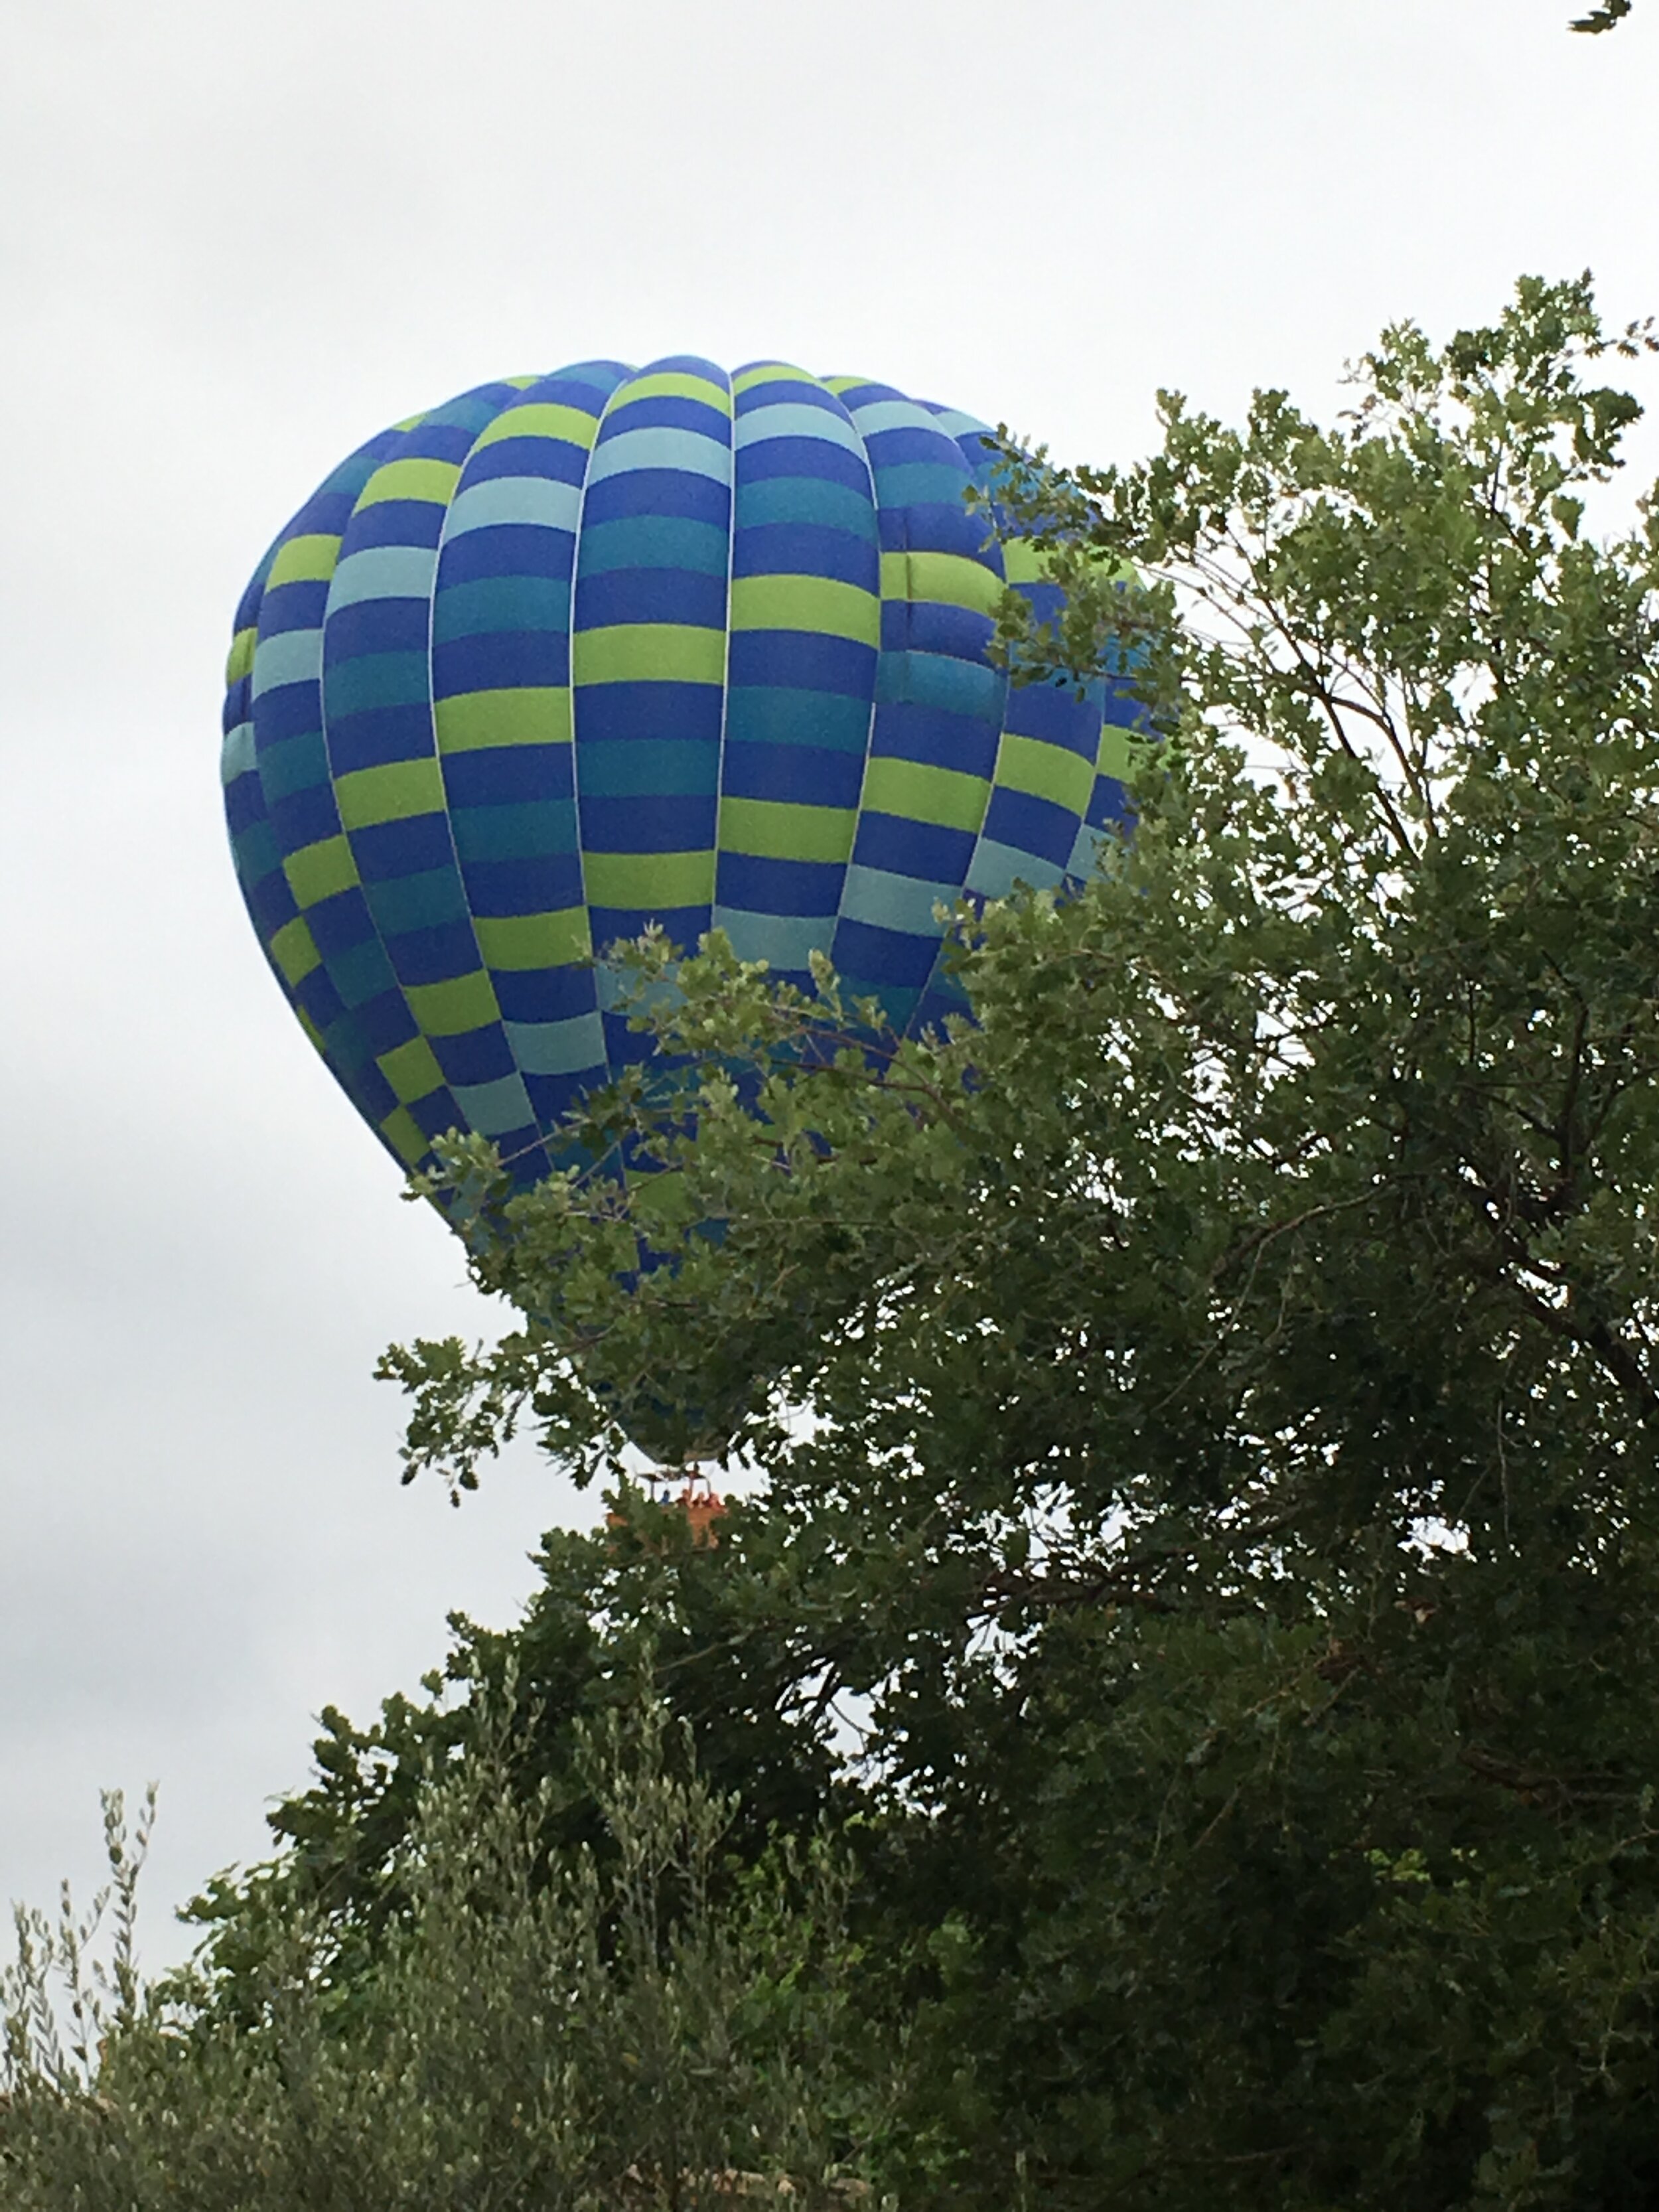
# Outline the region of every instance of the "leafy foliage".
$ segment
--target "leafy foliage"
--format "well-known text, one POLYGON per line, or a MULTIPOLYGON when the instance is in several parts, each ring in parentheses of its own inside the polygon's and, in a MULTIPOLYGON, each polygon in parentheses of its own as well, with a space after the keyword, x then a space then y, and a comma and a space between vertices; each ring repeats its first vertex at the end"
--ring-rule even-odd
POLYGON ((1631 15, 1634 0, 1601 0, 1601 4, 1598 4, 1585 16, 1573 20, 1570 27, 1576 33, 1598 34, 1612 29, 1631 15))
POLYGON ((481 1728, 467 1760, 428 1777, 397 1855, 403 1902, 366 1971, 342 1978, 315 1913, 289 1911, 265 1927, 252 2005, 229 2018, 194 1974, 144 1990, 131 1969, 131 1901, 137 1861, 115 1830, 112 1860, 121 1898, 113 1973, 101 1990, 87 1962, 90 1926, 24 1917, 21 1955, 7 1990, 7 2096, 0 2111, 0 2193, 21 2212, 67 2212, 70 2206, 197 2212, 394 2212, 394 2208, 639 2208, 687 2212, 743 2198, 830 2206, 868 2191, 832 2164, 832 2144, 880 2121, 880 2062, 863 2034, 855 2063, 848 2009, 854 1956, 841 1927, 844 1878, 827 1850, 778 1853, 718 1905, 712 1893, 731 1809, 694 1776, 677 1778, 659 1712, 647 1707, 631 1739, 613 1728, 590 1783, 611 1850, 544 1856, 538 1801, 518 1802, 508 1786, 510 1740, 496 1723, 481 1728), (73 2043, 58 2030, 52 1985, 55 1968, 65 1984, 73 2043))
MULTIPOLYGON (((415 1345, 387 1361, 414 1396, 410 1462, 472 1480, 480 1455, 519 1419, 592 1472, 614 1466, 623 1425, 689 1449, 713 1431, 768 1476, 713 1559, 557 1552, 524 1647, 595 1599, 613 1624, 648 1615, 669 1637, 674 1688, 731 1759, 764 1705, 772 1772, 871 1823, 859 1906, 907 1966, 888 1996, 928 2051, 908 2122, 933 2164, 902 2177, 915 2201, 1180 2205, 1636 2204, 1655 2190, 1653 1723, 1642 1686, 1655 1668, 1659 816, 1653 514, 1607 544, 1586 531, 1638 405, 1597 372, 1650 346, 1644 329, 1605 334, 1585 284, 1526 282, 1501 319, 1438 347, 1402 325, 1360 364, 1350 414, 1327 428, 1268 392, 1234 431, 1164 396, 1163 449, 1137 469, 1061 473, 1009 452, 996 515, 1043 541, 1067 611, 1054 635, 1010 601, 1004 643, 1026 679, 1062 681, 1129 648, 1149 707, 1133 836, 1069 902, 1034 896, 963 919, 961 963, 978 1026, 915 1044, 878 1036, 874 1009, 792 997, 713 944, 689 963, 650 944, 640 963, 674 1083, 641 1081, 594 1116, 594 1148, 629 1146, 641 1172, 560 1182, 504 1205, 476 1269, 524 1318, 500 1346, 415 1345), (825 1784, 823 1717, 842 1698, 862 1750, 825 1784)), ((488 1155, 460 1147, 453 1172, 482 1188, 488 1155)))

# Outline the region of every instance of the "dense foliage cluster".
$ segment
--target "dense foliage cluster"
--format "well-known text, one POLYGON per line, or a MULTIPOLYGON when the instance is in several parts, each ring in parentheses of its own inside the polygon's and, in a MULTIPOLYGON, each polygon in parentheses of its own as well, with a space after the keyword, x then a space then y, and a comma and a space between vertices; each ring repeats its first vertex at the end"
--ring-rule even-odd
POLYGON ((1573 21, 1570 27, 1576 33, 1597 34, 1611 30, 1632 15, 1634 0, 1602 0, 1602 3, 1595 7, 1585 15, 1573 21))
MULTIPOLYGON (((620 1481, 624 1430, 672 1457, 711 1443, 763 1476, 708 1545, 623 1481, 613 1526, 547 1539, 537 1599, 507 1636, 460 1624, 445 1674, 363 1729, 331 1714, 315 1786, 280 1811, 277 1860, 203 1901, 210 1944, 177 2026, 132 2014, 89 2098, 18 2075, 0 2159, 49 2093, 89 2141, 118 2140, 163 2064, 185 2110, 276 2112, 285 2094, 379 2053, 350 2094, 390 2100, 360 2134, 414 2142, 464 2106, 480 2145, 506 2142, 503 2099, 547 2115, 551 2174, 574 2129, 667 2193, 730 2166, 861 2181, 906 2208, 1125 2207, 1307 2212, 1646 2205, 1659 2195, 1659 525, 1644 505, 1619 536, 1594 532, 1636 404, 1600 377, 1645 334, 1605 335, 1585 285, 1527 283, 1500 321, 1435 348, 1409 325, 1387 332, 1330 428, 1267 392, 1235 431, 1164 398, 1161 451, 1137 469, 1067 474, 1010 455, 996 523, 1042 537, 1068 611, 1054 636, 1009 606, 1004 641, 1024 678, 1057 682, 1129 649, 1147 708, 1133 834, 1076 898, 1026 897, 962 919, 960 961, 976 1025, 915 1043, 883 1036, 872 1008, 794 996, 712 943, 693 961, 647 944, 636 963, 663 1054, 592 1111, 585 1141, 604 1169, 508 1197, 483 1146, 453 1149, 449 1199, 476 1212, 475 1272, 520 1317, 497 1346, 419 1343, 386 1358, 412 1398, 409 1463, 468 1486, 505 1433, 526 1424, 586 1474, 620 1481), (650 2144, 611 2025, 658 1949, 619 1950, 612 1881, 628 1850, 587 1747, 645 1680, 677 1717, 717 1799, 738 1792, 696 1920, 733 1978, 702 2012, 752 2071, 707 2075, 717 2129, 690 2152, 650 2144), (535 1864, 495 1944, 534 1966, 428 1972, 432 1869, 500 1820, 535 1864), (416 1990, 479 1983, 537 2025, 517 2041, 422 2012, 416 1990), (328 1993, 299 2074, 270 2070, 275 1988, 328 1993), (485 1773, 502 1809, 433 1828, 434 1775, 485 1773), (744 1978, 781 2000, 765 2063, 728 2027, 744 1978), (768 2155, 738 2160, 723 2128, 749 2097, 768 2155), (531 1717, 507 1750, 490 1732, 508 1680, 531 1717), (808 1863, 842 1868, 834 1911, 801 1885, 808 1863), (578 1989, 600 2042, 552 2008, 578 1989)), ((431 2201, 518 2206, 588 2201, 530 2179, 431 2201)), ((152 2202, 37 2189, 29 2207, 152 2202)), ((375 2168, 350 2202, 404 2203, 375 2168)))
POLYGON ((605 1848, 550 1856, 544 1845, 547 1793, 511 1788, 512 1707, 499 1699, 479 1713, 465 1761, 429 1770, 387 1872, 400 1897, 370 1956, 343 1963, 319 1911, 276 1891, 246 1901, 234 1999, 194 1972, 143 1990, 131 1966, 133 1887, 142 1858, 111 1806, 114 1970, 91 1964, 91 1924, 24 1917, 19 1965, 5 1993, 11 2098, 0 2113, 0 2201, 20 2212, 477 2212, 498 2206, 546 2212, 701 2212, 733 2199, 836 2207, 869 2195, 830 2154, 836 2136, 878 2137, 897 2084, 858 2058, 846 2016, 857 1954, 843 1928, 844 1872, 824 1850, 775 1852, 714 1899, 731 1809, 701 1782, 651 1702, 583 1743, 583 1778, 605 1848))

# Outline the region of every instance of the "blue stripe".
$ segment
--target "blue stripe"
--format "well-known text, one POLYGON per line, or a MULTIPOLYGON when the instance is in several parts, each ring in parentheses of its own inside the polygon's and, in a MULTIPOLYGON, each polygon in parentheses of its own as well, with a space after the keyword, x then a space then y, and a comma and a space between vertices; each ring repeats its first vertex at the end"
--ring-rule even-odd
MULTIPOLYGON (((470 923, 442 922, 428 926, 419 922, 407 930, 398 931, 390 921, 380 924, 386 948, 400 981, 410 987, 451 980, 472 972, 477 963, 476 945, 470 923)), ((385 898, 389 914, 396 916, 401 910, 390 895, 397 892, 398 885, 378 885, 371 897, 371 911, 378 911, 378 902, 385 898)))
POLYGON ((594 972, 588 967, 570 964, 539 970, 498 971, 495 979, 503 1019, 510 1025, 518 1023, 537 1024, 568 1019, 597 1007, 594 972))
POLYGON ((441 700, 514 687, 561 687, 569 683, 570 659, 568 633, 562 627, 520 629, 448 639, 434 646, 431 657, 431 696, 441 700))
POLYGON ((573 533, 551 527, 505 522, 482 526, 463 536, 447 536, 441 557, 438 586, 441 594, 457 586, 490 577, 520 576, 543 579, 568 589, 574 570, 575 540, 573 533))
POLYGON ((836 914, 846 871, 844 864, 781 860, 722 852, 717 866, 716 904, 779 915, 828 918, 836 914))
POLYGON ((584 497, 583 527, 629 516, 661 514, 706 522, 725 531, 729 520, 731 493, 726 483, 675 469, 637 467, 599 481, 591 481, 584 497))
POLYGON ((1068 861, 1078 828, 1077 816, 1068 808, 1030 794, 1000 787, 993 790, 983 827, 983 837, 1052 862, 1057 870, 1063 870, 1068 861))
POLYGON ((961 886, 969 864, 978 833, 867 811, 860 815, 854 847, 854 861, 861 868, 961 886))
POLYGON ((799 743, 784 747, 734 740, 729 732, 724 757, 723 789, 732 796, 780 802, 812 804, 850 809, 858 804, 864 768, 862 757, 842 749, 819 748, 799 743))
POLYGON ((575 739, 579 750, 578 782, 580 777, 580 750, 593 740, 671 738, 718 745, 722 723, 722 692, 718 685, 666 681, 577 684, 574 696, 575 739))
POLYGON ((617 568, 592 575, 583 562, 580 568, 575 593, 575 628, 580 630, 642 622, 682 624, 720 631, 726 626, 726 588, 724 570, 716 575, 674 568, 617 568))
POLYGON ((817 439, 787 438, 766 441, 744 448, 738 462, 738 480, 746 489, 775 480, 796 480, 844 489, 860 497, 866 511, 872 501, 871 471, 861 456, 817 439))
POLYGON ((713 793, 702 798, 683 793, 666 795, 636 793, 624 799, 591 797, 583 791, 580 802, 583 845, 593 854, 644 854, 711 850, 714 847, 717 803, 713 793))
POLYGON ((510 1045, 502 1026, 493 1023, 485 1027, 452 1036, 434 1036, 428 1041, 446 1079, 452 1086, 483 1085, 499 1081, 514 1073, 514 1061, 510 1045))
POLYGON ((879 589, 879 558, 872 538, 804 520, 750 522, 744 487, 739 487, 737 505, 738 523, 733 540, 732 572, 734 579, 771 574, 808 574, 843 581, 875 592, 879 589))
POLYGON ((572 748, 565 743, 540 745, 514 745, 448 754, 443 759, 445 793, 452 808, 570 798, 574 791, 572 748))
MULTIPOLYGON (((505 860, 470 860, 465 874, 471 909, 481 917, 508 917, 565 910, 583 903, 582 874, 579 855, 572 849, 550 849, 532 858, 505 860)), ((498 994, 504 988, 504 971, 494 971, 498 994)))
POLYGON ((599 434, 599 444, 610 443, 643 429, 668 428, 687 430, 722 447, 729 445, 731 438, 728 419, 722 410, 687 395, 658 394, 638 398, 629 398, 625 390, 614 410, 606 417, 599 434))
POLYGON ((860 641, 817 632, 756 629, 733 632, 728 646, 728 682, 734 694, 745 686, 803 688, 858 700, 867 709, 876 687, 878 663, 876 649, 860 641))

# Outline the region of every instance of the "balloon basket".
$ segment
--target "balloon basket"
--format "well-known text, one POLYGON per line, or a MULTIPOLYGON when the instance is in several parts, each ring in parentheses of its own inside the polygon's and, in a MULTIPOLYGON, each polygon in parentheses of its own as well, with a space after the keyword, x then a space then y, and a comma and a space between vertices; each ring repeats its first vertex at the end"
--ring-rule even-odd
MULTIPOLYGON (((719 1524, 727 1510, 724 1498, 714 1489, 711 1478, 700 1468, 659 1470, 648 1479, 648 1493, 660 1511, 678 1510, 683 1515, 695 1548, 714 1548, 719 1545, 719 1524)), ((637 1528, 626 1511, 612 1509, 606 1516, 606 1527, 614 1529, 637 1528)))

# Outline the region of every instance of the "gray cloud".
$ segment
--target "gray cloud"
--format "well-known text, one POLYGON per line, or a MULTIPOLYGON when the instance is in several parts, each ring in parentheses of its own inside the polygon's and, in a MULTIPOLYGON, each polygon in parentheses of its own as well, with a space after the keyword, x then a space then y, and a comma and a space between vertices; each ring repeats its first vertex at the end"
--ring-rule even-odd
MULTIPOLYGON (((592 1508, 526 1457, 460 1512, 395 1482, 398 1407, 369 1370, 389 1337, 489 1324, 437 1220, 398 1203, 396 1176, 302 1043, 256 954, 226 860, 215 775, 220 671, 235 598, 266 540, 329 465, 373 428, 479 380, 602 352, 640 360, 683 349, 878 374, 1098 459, 1141 447, 1159 383, 1232 409, 1255 382, 1285 382, 1328 404, 1341 361, 1402 312, 1442 325, 1493 308, 1516 272, 1595 267, 1618 313, 1652 301, 1656 26, 1638 13, 1615 44, 1567 38, 1565 0, 1042 0, 1013 13, 981 0, 849 0, 836 9, 555 0, 289 0, 281 8, 14 0, 0 10, 0 270, 6 305, 6 494, 0 525, 1 1137, 10 1169, 0 1248, 0 1894, 48 1895, 60 1869, 91 1870, 98 1783, 164 1783, 154 1907, 263 1844, 262 1801, 303 1778, 311 1713, 330 1698, 361 1712, 440 1656, 447 1606, 505 1621, 532 1582, 525 1555, 543 1526, 592 1508)), ((152 1918, 153 1959, 179 1942, 152 1918)))

